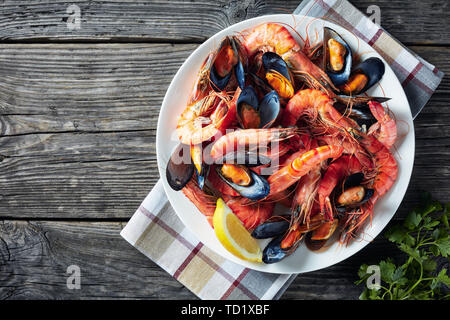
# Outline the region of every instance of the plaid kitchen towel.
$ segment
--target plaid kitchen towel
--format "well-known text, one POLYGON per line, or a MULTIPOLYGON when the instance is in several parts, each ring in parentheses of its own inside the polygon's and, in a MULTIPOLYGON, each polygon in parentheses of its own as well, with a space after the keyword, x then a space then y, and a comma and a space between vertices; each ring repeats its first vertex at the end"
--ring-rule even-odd
MULTIPOLYGON (((297 274, 285 275, 265 273, 248 269, 227 260, 213 252, 197 240, 195 236, 183 225, 172 208, 165 194, 162 182, 159 181, 137 210, 121 233, 128 242, 160 266, 189 289, 201 299, 278 299, 295 278, 297 274)), ((304 0, 294 13, 319 17, 329 17, 348 29, 373 46, 389 63, 403 85, 411 106, 413 117, 418 114, 439 84, 443 76, 436 68, 409 51, 380 27, 374 24, 347 1, 335 0, 304 0)))
POLYGON ((280 296, 295 277, 295 275, 284 275, 265 273, 249 269, 227 260, 210 250, 200 242, 194 236, 181 222, 172 208, 166 196, 162 182, 159 180, 123 230, 120 235, 145 255, 154 261, 176 279, 202 299, 231 299, 235 300, 246 299, 276 299, 280 296))
POLYGON ((435 67, 405 47, 381 27, 374 23, 350 3, 346 0, 309 0, 301 3, 294 12, 294 14, 305 15, 316 17, 326 17, 352 32, 373 47, 390 65, 403 87, 409 102, 413 118, 418 115, 440 83, 444 74, 435 67))

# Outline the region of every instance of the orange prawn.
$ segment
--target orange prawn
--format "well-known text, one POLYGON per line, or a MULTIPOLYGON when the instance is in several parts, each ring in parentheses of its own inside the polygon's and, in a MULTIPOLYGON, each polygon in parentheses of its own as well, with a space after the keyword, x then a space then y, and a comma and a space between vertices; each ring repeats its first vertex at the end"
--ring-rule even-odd
POLYGON ((370 185, 374 190, 374 194, 366 203, 361 206, 360 211, 354 214, 350 214, 344 225, 345 232, 342 236, 343 241, 347 241, 356 234, 368 217, 373 215, 373 209, 376 201, 388 191, 393 185, 397 177, 398 171, 397 163, 391 152, 387 149, 385 145, 375 138, 360 132, 353 132, 360 141, 363 146, 369 153, 373 155, 375 166, 374 171, 375 175, 370 184, 370 185))
POLYGON ((268 181, 270 185, 270 192, 268 196, 281 192, 299 180, 303 176, 305 175, 323 161, 332 158, 336 158, 340 157, 343 151, 342 147, 334 145, 328 145, 315 148, 309 151, 304 153, 270 176, 269 175, 268 181))
POLYGON ((298 128, 293 127, 289 128, 281 128, 259 129, 250 129, 236 130, 220 137, 213 145, 210 152, 211 159, 214 161, 219 160, 228 153, 240 150, 245 150, 246 147, 251 147, 266 146, 270 143, 273 143, 288 139, 298 133, 298 128))
POLYGON ((302 90, 299 90, 289 101, 283 114, 283 125, 286 126, 295 125, 302 116, 306 116, 310 120, 315 121, 319 115, 321 121, 330 126, 336 126, 343 128, 352 127, 352 124, 341 114, 333 107, 334 101, 326 94, 319 90, 313 89, 306 89, 302 90))
POLYGON ((187 107, 180 116, 178 121, 177 128, 178 137, 183 144, 190 145, 196 145, 209 140, 212 138, 222 134, 232 123, 236 121, 236 100, 240 93, 239 87, 235 93, 233 99, 224 94, 212 91, 206 96, 197 102, 187 107))
POLYGON ((182 190, 184 194, 198 209, 206 218, 209 224, 212 226, 212 220, 215 210, 217 201, 217 197, 210 192, 207 191, 205 186, 204 190, 200 189, 195 174, 190 181, 186 185, 182 190))
POLYGON ((275 204, 274 202, 263 202, 265 201, 254 202, 246 198, 242 197, 234 197, 226 199, 226 203, 237 217, 243 222, 244 226, 247 230, 252 230, 272 216, 275 204))
POLYGON ((369 128, 368 134, 373 136, 377 138, 381 142, 389 149, 392 147, 396 140, 397 136, 397 130, 396 121, 389 116, 385 111, 381 104, 375 101, 370 101, 368 104, 371 111, 373 115, 378 121, 369 128))

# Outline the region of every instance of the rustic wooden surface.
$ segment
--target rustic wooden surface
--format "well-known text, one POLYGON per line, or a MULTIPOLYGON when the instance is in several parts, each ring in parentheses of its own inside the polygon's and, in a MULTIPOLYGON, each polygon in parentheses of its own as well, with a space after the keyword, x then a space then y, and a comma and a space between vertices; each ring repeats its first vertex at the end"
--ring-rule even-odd
MULTIPOLYGON (((89 299, 93 298, 158 299, 197 299, 192 293, 122 239, 118 234, 158 178, 155 145, 156 127, 160 104, 174 74, 189 54, 204 40, 230 24, 259 15, 292 12, 300 1, 208 1, 75 1, 52 4, 46 1, 0 1, 0 299, 89 299), (70 290, 66 288, 67 267, 73 264, 79 265, 82 271, 82 290, 70 290), (81 30, 68 31, 66 7, 74 3, 82 9, 81 30)), ((415 121, 416 151, 414 171, 409 188, 395 219, 401 219, 416 203, 421 190, 426 190, 442 201, 447 201, 450 193, 450 106, 450 79, 446 77, 425 108, 415 121)), ((381 23, 389 32, 444 72, 450 75, 450 26, 450 12, 447 2, 434 0, 420 1, 391 0, 363 1, 353 2, 364 13, 369 5, 376 4, 381 8, 381 23)), ((373 243, 349 259, 332 267, 299 276, 281 298, 286 299, 356 299, 362 289, 353 284, 359 264, 374 262, 397 251, 379 236, 373 243)))

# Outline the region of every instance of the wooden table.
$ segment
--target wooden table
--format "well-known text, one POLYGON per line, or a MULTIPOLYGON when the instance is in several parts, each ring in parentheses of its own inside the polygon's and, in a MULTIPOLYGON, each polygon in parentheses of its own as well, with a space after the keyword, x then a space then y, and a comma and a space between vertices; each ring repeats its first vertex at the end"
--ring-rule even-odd
MULTIPOLYGON (((174 74, 191 52, 207 38, 230 24, 259 15, 292 12, 300 0, 240 1, 80 1, 67 1, 1 1, 0 9, 0 299, 82 299, 96 298, 197 299, 192 293, 122 239, 119 232, 158 179, 155 145, 156 124, 162 99, 174 74), (71 290, 66 287, 67 269, 71 264, 81 267, 81 290, 71 290), (75 3, 81 10, 81 29, 69 30, 67 7, 75 3)), ((394 219, 401 219, 417 203, 420 190, 429 190, 438 200, 447 201, 450 193, 450 94, 450 80, 446 77, 424 110, 415 120, 416 154, 413 176, 407 193, 394 219)), ((450 75, 450 8, 447 1, 355 0, 354 4, 365 13, 368 5, 377 4, 381 9, 381 24, 400 41, 445 72, 450 75)), ((357 299, 362 288, 354 285, 359 265, 363 263, 376 263, 382 258, 397 252, 381 235, 362 251, 345 261, 327 269, 299 276, 284 294, 282 299, 357 299)))

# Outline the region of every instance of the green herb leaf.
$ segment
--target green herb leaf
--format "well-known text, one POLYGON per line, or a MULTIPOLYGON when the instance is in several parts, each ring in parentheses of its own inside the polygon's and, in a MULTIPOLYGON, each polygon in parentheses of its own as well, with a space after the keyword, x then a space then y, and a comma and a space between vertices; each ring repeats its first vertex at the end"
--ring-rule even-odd
MULTIPOLYGON (((433 200, 430 194, 423 193, 421 207, 415 209, 409 213, 403 223, 393 225, 386 231, 385 236, 390 242, 395 243, 398 249, 406 254, 406 258, 398 264, 391 257, 379 262, 381 280, 382 284, 379 290, 365 288, 361 294, 360 299, 374 300, 383 299, 418 299, 422 300, 437 299, 450 299, 450 295, 442 290, 443 285, 450 287, 450 278, 447 274, 447 270, 443 269, 436 276, 436 258, 448 258, 450 254, 450 238, 449 234, 450 202, 443 206, 437 201, 433 200)), ((367 272, 368 264, 362 264, 358 271, 359 280, 354 283, 361 284, 370 276, 367 272)))

